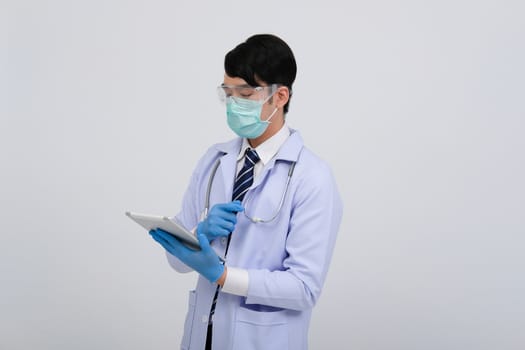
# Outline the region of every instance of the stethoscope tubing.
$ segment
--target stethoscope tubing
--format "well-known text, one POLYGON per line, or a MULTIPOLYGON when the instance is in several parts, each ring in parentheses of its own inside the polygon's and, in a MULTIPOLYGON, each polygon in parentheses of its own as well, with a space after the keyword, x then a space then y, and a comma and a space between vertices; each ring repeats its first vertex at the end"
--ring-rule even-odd
MULTIPOLYGON (((263 219, 249 216, 244 210, 244 215, 254 223, 265 223, 270 222, 276 219, 284 204, 285 199, 288 191, 290 182, 296 165, 296 161, 292 161, 288 173, 287 180, 285 185, 285 189, 281 197, 278 208, 273 216, 269 219, 263 219)), ((207 217, 209 210, 210 200, 210 196, 214 178, 217 170, 220 164, 220 158, 215 161, 214 167, 213 165, 208 182, 207 187, 205 199, 205 206, 203 211, 201 220, 203 220, 207 217)))

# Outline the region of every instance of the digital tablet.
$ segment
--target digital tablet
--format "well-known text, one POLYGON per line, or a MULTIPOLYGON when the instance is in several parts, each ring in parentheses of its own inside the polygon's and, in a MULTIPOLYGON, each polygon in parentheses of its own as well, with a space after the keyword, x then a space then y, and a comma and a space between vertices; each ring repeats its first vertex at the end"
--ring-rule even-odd
POLYGON ((188 247, 195 250, 201 250, 200 245, 197 238, 188 230, 180 224, 166 216, 162 216, 130 212, 128 211, 126 215, 147 230, 157 229, 159 228, 171 234, 177 238, 188 247))

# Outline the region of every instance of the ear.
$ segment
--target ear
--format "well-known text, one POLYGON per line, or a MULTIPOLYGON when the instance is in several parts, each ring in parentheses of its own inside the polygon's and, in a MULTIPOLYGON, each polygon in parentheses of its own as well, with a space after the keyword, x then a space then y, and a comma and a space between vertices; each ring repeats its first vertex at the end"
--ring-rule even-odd
POLYGON ((284 86, 280 86, 274 95, 274 99, 277 107, 279 108, 283 108, 289 100, 290 95, 288 87, 284 86))

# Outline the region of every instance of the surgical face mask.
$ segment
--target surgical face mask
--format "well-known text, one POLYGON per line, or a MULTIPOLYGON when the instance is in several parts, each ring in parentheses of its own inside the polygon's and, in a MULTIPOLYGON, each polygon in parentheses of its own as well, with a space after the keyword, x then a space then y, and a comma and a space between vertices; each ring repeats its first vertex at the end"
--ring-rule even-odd
POLYGON ((229 126, 238 136, 250 139, 256 138, 262 135, 270 123, 271 118, 274 116, 278 109, 277 107, 266 120, 261 120, 261 113, 263 105, 274 95, 272 94, 264 100, 260 101, 234 97, 229 97, 226 103, 227 115, 227 121, 229 126))

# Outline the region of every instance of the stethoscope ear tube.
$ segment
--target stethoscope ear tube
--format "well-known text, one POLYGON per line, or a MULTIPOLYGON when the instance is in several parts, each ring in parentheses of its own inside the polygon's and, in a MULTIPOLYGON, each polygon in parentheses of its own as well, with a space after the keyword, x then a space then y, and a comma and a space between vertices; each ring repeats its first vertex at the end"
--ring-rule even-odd
POLYGON ((207 186, 205 201, 205 206, 202 214, 201 215, 201 221, 205 219, 207 217, 209 209, 210 197, 213 180, 215 176, 217 170, 220 164, 220 158, 215 161, 215 162, 210 175, 207 186))
POLYGON ((293 161, 291 166, 290 167, 288 174, 288 182, 289 180, 292 176, 295 168, 296 163, 297 162, 293 161))

